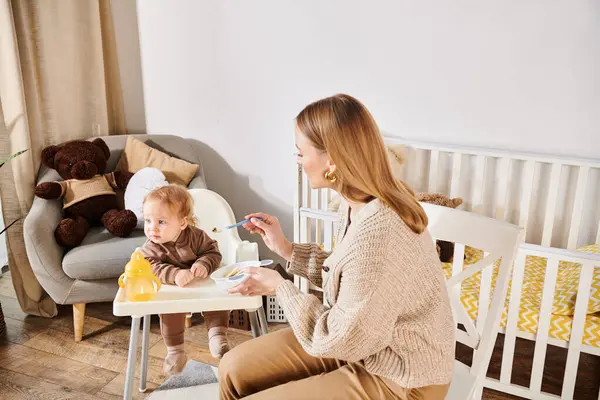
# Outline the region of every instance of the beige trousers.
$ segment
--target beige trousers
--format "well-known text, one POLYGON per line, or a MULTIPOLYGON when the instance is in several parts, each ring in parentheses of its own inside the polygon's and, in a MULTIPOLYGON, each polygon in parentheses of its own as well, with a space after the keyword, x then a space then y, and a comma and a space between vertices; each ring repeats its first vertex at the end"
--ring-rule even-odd
POLYGON ((311 356, 305 352, 297 340, 291 329, 284 329, 240 344, 225 354, 219 366, 220 399, 227 400, 244 398, 253 400, 334 399, 346 400, 361 399, 440 400, 445 398, 449 385, 432 386, 416 389, 405 389, 368 372, 362 363, 347 363, 334 359, 319 358, 311 356))

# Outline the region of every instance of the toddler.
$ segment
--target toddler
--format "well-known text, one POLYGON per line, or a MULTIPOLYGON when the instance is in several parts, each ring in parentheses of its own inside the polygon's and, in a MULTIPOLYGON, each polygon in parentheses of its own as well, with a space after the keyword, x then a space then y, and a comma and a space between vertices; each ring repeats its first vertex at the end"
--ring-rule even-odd
MULTIPOLYGON (((196 227, 196 220, 193 214, 193 201, 186 188, 173 184, 156 188, 145 197, 143 206, 144 230, 147 240, 142 249, 143 256, 152 264, 154 273, 162 283, 184 287, 196 279, 205 279, 220 266, 222 258, 216 241, 211 239, 204 231, 196 227)), ((161 333, 167 347, 167 353, 162 370, 169 375, 181 372, 187 362, 187 357, 184 351, 185 314, 160 314, 160 323, 161 333)), ((203 312, 207 327, 210 351, 213 357, 220 358, 229 350, 226 334, 229 318, 229 311, 203 312)))

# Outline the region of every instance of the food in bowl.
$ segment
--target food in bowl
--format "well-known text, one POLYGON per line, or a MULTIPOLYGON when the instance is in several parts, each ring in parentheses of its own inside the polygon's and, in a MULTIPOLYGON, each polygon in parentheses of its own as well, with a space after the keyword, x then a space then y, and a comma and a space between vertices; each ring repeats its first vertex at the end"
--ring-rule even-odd
POLYGON ((210 277, 216 284, 219 289, 226 291, 238 285, 248 279, 250 275, 247 270, 249 266, 256 266, 260 265, 260 261, 244 261, 219 268, 210 275, 210 277))
POLYGON ((229 278, 241 275, 244 272, 237 267, 236 267, 227 274, 226 277, 229 278))

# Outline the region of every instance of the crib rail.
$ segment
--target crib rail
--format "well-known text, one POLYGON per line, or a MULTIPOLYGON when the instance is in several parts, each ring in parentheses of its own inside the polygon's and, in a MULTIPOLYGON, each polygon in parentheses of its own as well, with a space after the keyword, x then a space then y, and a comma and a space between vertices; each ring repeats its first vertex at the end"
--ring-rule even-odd
POLYGON ((575 249, 580 243, 589 244, 598 233, 598 222, 600 218, 600 196, 592 189, 600 184, 600 161, 542 156, 534 154, 520 154, 471 148, 463 148, 433 144, 407 142, 394 138, 387 138, 388 144, 405 144, 406 160, 401 177, 419 192, 438 192, 466 199, 463 208, 517 224, 529 230, 527 242, 552 247, 575 249))
POLYGON ((488 379, 491 384, 490 388, 498 388, 498 383, 503 387, 508 387, 512 389, 511 393, 528 398, 544 398, 541 390, 545 361, 546 351, 548 344, 557 345, 568 348, 561 398, 566 399, 573 398, 580 354, 582 351, 594 354, 600 355, 600 348, 582 344, 589 300, 594 272, 596 268, 600 269, 600 255, 589 254, 528 244, 523 244, 520 248, 513 270, 513 275, 505 334, 500 379, 496 381, 488 379), (519 334, 517 326, 526 261, 527 256, 534 256, 541 257, 547 260, 542 298, 536 336, 530 384, 528 388, 511 384, 511 376, 516 338, 524 336, 519 334), (569 262, 580 266, 580 271, 575 308, 569 341, 558 341, 549 339, 549 328, 553 305, 558 268, 560 262, 569 262))
MULTIPOLYGON (((555 157, 524 153, 512 153, 493 150, 404 141, 398 138, 386 137, 386 144, 393 147, 402 146, 405 160, 398 177, 406 182, 417 192, 438 192, 454 197, 462 197, 464 202, 461 208, 516 224, 526 229, 526 242, 551 247, 573 249, 600 241, 600 191, 594 189, 600 186, 600 160, 579 159, 555 157)), ((336 196, 326 190, 312 190, 299 171, 299 192, 301 196, 298 206, 326 211, 329 203, 336 196)))

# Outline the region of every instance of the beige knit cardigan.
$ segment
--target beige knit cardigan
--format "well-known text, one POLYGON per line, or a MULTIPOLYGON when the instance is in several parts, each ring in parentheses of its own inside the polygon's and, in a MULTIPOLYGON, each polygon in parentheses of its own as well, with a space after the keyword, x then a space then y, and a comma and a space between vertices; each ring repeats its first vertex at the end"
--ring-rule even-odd
POLYGON ((325 305, 314 295, 302 293, 291 281, 282 282, 276 289, 276 295, 297 338, 307 353, 317 357, 334 358, 350 362, 362 362, 370 373, 392 380, 404 388, 414 388, 449 383, 452 378, 455 343, 453 319, 444 277, 430 233, 415 234, 392 209, 377 199, 367 204, 354 215, 351 225, 347 224, 349 210, 347 204, 343 204, 335 249, 330 255, 315 244, 294 244, 292 257, 288 265, 288 272, 304 277, 323 289, 325 305))

